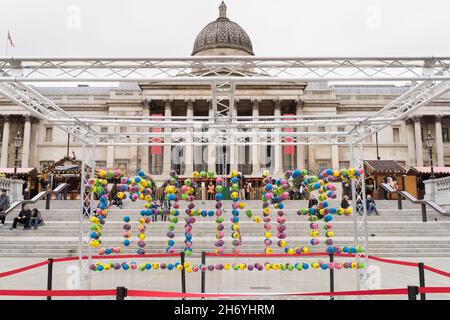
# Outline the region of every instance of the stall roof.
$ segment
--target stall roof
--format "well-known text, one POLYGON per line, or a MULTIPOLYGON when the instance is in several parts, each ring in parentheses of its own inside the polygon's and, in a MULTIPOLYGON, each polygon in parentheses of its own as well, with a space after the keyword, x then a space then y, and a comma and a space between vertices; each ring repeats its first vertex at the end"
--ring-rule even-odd
MULTIPOLYGON (((416 174, 428 175, 431 174, 431 167, 412 167, 409 172, 416 174)), ((435 174, 444 175, 450 175, 450 167, 433 167, 433 170, 435 174)))
MULTIPOLYGON (((76 174, 80 173, 82 164, 82 162, 74 157, 65 156, 65 157, 55 162, 54 164, 43 171, 45 173, 56 173, 60 174, 63 173, 72 174, 76 174)), ((86 169, 90 168, 88 167, 90 166, 86 165, 86 169)))
MULTIPOLYGON (((17 168, 17 174, 20 175, 32 175, 37 173, 36 169, 34 168, 17 168)), ((14 172, 14 168, 0 168, 0 173, 2 173, 6 175, 12 175, 14 172)))
POLYGON ((407 174, 408 170, 397 162, 398 161, 392 160, 367 160, 363 163, 365 163, 368 173, 373 174, 385 175, 389 174, 396 175, 402 175, 407 174))

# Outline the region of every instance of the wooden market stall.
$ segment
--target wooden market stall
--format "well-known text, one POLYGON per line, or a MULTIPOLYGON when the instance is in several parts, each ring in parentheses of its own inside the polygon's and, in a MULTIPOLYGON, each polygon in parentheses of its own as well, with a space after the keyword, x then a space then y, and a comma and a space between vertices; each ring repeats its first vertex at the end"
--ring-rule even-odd
MULTIPOLYGON (((418 194, 417 199, 423 199, 425 192, 425 186, 423 181, 430 179, 431 173, 431 167, 411 167, 409 171, 408 170, 408 175, 413 175, 417 177, 416 185, 417 193, 418 194)), ((436 178, 440 178, 450 176, 450 167, 433 167, 433 171, 436 178)))
POLYGON ((387 183, 389 179, 398 186, 398 190, 405 190, 415 197, 417 197, 417 176, 412 172, 394 160, 366 160, 364 163, 366 178, 366 194, 372 194, 375 200, 386 199, 397 199, 397 194, 389 194, 381 187, 381 183, 387 183))
MULTIPOLYGON (((39 192, 38 187, 38 173, 36 168, 17 168, 17 172, 16 174, 18 179, 24 181, 22 194, 25 200, 29 200, 39 192)), ((11 178, 14 174, 14 168, 0 168, 0 174, 6 178, 11 178)))

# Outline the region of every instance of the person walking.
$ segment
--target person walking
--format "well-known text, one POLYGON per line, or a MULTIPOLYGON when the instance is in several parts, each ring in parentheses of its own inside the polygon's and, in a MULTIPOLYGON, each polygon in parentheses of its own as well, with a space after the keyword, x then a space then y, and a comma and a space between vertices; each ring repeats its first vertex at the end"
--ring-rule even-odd
POLYGON ((348 199, 349 198, 348 195, 344 195, 344 196, 341 202, 340 207, 344 209, 347 209, 350 205, 348 199))
POLYGON ((314 208, 318 205, 318 201, 315 197, 315 195, 311 193, 310 198, 308 202, 308 208, 314 208))

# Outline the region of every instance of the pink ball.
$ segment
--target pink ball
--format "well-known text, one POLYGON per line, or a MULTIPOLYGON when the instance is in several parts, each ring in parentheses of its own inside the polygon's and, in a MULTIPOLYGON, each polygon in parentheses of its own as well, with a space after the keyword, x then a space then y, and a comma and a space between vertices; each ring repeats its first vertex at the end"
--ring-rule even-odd
POLYGON ((191 269, 195 272, 197 272, 199 270, 198 266, 195 266, 191 269))
POLYGON ((236 210, 237 209, 239 208, 239 203, 236 202, 232 204, 232 208, 236 210))
POLYGON ((224 252, 224 251, 223 247, 219 247, 221 248, 217 248, 217 251, 219 254, 223 254, 224 252))
POLYGON ((181 189, 182 192, 185 193, 188 191, 188 186, 184 185, 183 185, 181 189))
POLYGON ((88 181, 88 185, 90 186, 94 183, 94 179, 93 178, 89 178, 88 181))
POLYGON ((285 218, 283 217, 277 217, 276 221, 281 224, 285 223, 285 218))
POLYGON ((318 224, 316 223, 311 223, 310 226, 310 228, 314 230, 318 229, 318 224))
POLYGON ((289 197, 289 192, 284 192, 283 195, 284 199, 288 199, 289 197))
POLYGON ((273 195, 272 193, 266 193, 265 195, 266 199, 272 199, 273 195))
POLYGON ((221 231, 217 233, 217 238, 221 239, 222 238, 224 237, 224 233, 225 232, 221 231))
POLYGON ((222 211, 220 210, 216 210, 216 211, 215 215, 219 217, 220 216, 222 215, 222 211))
POLYGON ((185 232, 191 232, 192 228, 193 227, 189 225, 185 227, 185 232))
POLYGON ((285 179, 281 179, 281 184, 284 185, 287 183, 285 179))
POLYGON ((116 169, 114 173, 116 177, 119 177, 121 175, 121 171, 117 169, 116 169))
POLYGON ((223 183, 223 179, 219 177, 217 177, 216 182, 218 184, 222 184, 223 183))
POLYGON ((130 237, 130 232, 126 231, 123 233, 123 237, 127 239, 130 237))
POLYGON ((150 223, 150 218, 148 217, 145 218, 145 223, 148 224, 150 223))
POLYGON ((264 217, 263 221, 266 223, 269 223, 271 220, 271 218, 267 216, 268 217, 264 217))
POLYGON ((271 229, 271 225, 269 224, 265 224, 264 227, 265 230, 270 230, 271 229))
POLYGON ((264 239, 264 242, 266 246, 270 246, 271 244, 271 240, 270 239, 266 239, 265 241, 264 239))
POLYGON ((137 264, 133 262, 132 264, 131 262, 131 269, 135 270, 136 268, 137 270, 137 264))
POLYGON ((174 249, 175 248, 171 247, 168 249, 168 253, 174 253, 174 249))
POLYGON ((341 264, 336 262, 335 264, 334 262, 334 268, 338 269, 339 271, 342 267, 342 265, 341 264))

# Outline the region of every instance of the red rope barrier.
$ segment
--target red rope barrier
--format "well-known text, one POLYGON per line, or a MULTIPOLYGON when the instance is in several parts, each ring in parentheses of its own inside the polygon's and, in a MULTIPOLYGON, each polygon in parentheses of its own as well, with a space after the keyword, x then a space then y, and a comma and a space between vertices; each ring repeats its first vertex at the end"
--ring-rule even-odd
POLYGON ((23 272, 37 268, 48 264, 48 261, 43 261, 41 262, 27 266, 20 268, 4 272, 0 273, 0 278, 9 276, 23 272))
POLYGON ((419 289, 419 293, 450 293, 450 287, 420 287, 419 289))
POLYGON ((116 296, 116 292, 115 288, 110 290, 0 290, 0 296, 58 296, 62 297, 75 296, 116 296))
POLYGON ((377 257, 373 256, 368 256, 369 259, 377 261, 386 263, 399 265, 413 267, 418 267, 418 263, 404 261, 394 260, 382 258, 377 257))
POLYGON ((446 277, 450 277, 450 273, 437 269, 431 267, 426 265, 424 265, 424 269, 429 271, 446 277))

